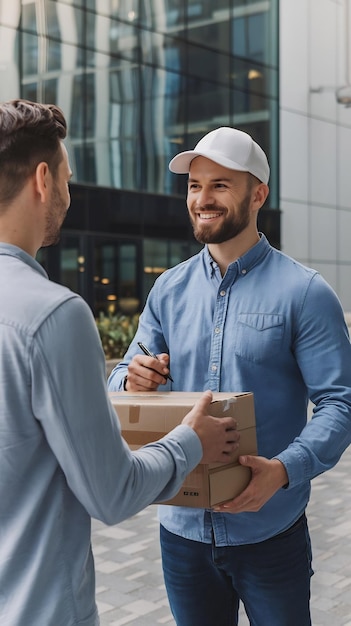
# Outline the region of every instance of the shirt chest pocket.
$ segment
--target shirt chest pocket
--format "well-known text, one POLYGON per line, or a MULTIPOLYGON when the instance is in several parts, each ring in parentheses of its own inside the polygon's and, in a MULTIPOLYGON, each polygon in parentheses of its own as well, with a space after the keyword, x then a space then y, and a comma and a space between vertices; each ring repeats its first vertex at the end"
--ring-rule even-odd
POLYGON ((262 362, 270 358, 279 352, 283 343, 284 329, 284 316, 279 314, 257 313, 240 313, 238 317, 237 330, 234 340, 234 350, 236 355, 258 363, 262 362))

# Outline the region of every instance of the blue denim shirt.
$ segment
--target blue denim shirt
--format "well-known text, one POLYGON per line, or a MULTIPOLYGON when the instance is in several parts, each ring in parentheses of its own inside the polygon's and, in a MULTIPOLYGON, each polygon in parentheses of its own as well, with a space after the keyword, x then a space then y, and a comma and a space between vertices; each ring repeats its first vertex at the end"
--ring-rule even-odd
POLYGON ((158 442, 132 454, 120 435, 120 425, 108 397, 105 370, 105 360, 95 322, 88 306, 78 295, 48 280, 44 270, 33 258, 15 246, 0 243, 0 602, 0 626, 97 626, 99 622, 95 601, 94 568, 90 542, 91 515, 110 525, 132 515, 153 501, 170 497, 178 491, 186 475, 201 460, 202 444, 192 429, 182 425, 158 442))
POLYGON ((159 512, 160 521, 170 531, 187 538, 210 543, 213 531, 217 545, 231 545, 260 542, 289 527, 303 512, 309 499, 311 479, 334 465, 351 441, 351 346, 340 303, 332 289, 317 272, 304 266, 272 247, 263 234, 259 242, 245 254, 230 265, 223 277, 206 247, 197 255, 162 274, 157 280, 149 295, 137 333, 124 359, 111 374, 108 384, 111 390, 120 389, 130 361, 138 351, 137 341, 143 341, 154 353, 169 352, 171 373, 174 383, 168 382, 165 390, 201 391, 208 388, 214 391, 250 391, 254 393, 259 455, 269 458, 276 457, 284 463, 289 477, 289 487, 280 490, 257 512, 235 514, 207 512, 201 509, 161 506, 159 512), (309 399, 315 406, 312 420, 306 419, 309 399))

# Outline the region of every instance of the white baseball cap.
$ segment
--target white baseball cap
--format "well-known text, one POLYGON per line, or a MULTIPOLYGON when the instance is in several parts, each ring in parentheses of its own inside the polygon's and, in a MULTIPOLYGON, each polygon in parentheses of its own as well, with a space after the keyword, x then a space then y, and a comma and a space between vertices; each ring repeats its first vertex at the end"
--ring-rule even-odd
POLYGON ((266 155, 262 149, 252 138, 248 133, 229 127, 221 127, 206 134, 197 144, 193 150, 181 152, 172 159, 169 164, 169 169, 174 173, 182 174, 189 173, 190 164, 193 159, 198 156, 203 156, 227 168, 240 171, 249 172, 259 179, 263 183, 267 184, 269 179, 270 169, 266 155))

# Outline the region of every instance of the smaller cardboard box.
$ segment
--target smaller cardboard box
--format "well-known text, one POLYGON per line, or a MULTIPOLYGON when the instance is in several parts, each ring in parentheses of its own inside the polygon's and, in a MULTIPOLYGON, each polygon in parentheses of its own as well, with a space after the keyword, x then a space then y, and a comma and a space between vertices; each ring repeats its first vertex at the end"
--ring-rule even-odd
MULTIPOLYGON (((257 454, 254 402, 253 394, 249 392, 241 393, 218 392, 213 394, 213 400, 209 412, 216 417, 232 416, 236 419, 240 433, 240 444, 234 458, 230 463, 200 464, 187 476, 178 494, 163 504, 167 504, 200 508, 208 508, 231 499, 245 489, 251 479, 251 470, 238 464, 238 456, 244 454, 257 454)), ((146 392, 132 393, 123 391, 109 393, 110 398, 120 420, 123 437, 134 451, 141 446, 159 439, 182 422, 183 419, 203 393, 199 392, 146 392)))

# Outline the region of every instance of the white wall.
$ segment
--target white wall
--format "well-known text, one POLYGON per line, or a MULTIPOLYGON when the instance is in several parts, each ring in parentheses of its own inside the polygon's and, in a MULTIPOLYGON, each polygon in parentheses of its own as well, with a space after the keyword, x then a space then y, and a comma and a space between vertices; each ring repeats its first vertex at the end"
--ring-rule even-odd
POLYGON ((351 23, 347 24, 350 41, 345 38, 348 4, 351 0, 280 0, 280 189, 282 217, 282 250, 304 263, 319 270, 336 291, 345 310, 351 311, 351 109, 336 103, 335 88, 351 83, 351 77, 347 76, 351 60, 347 62, 351 48, 351 23))

